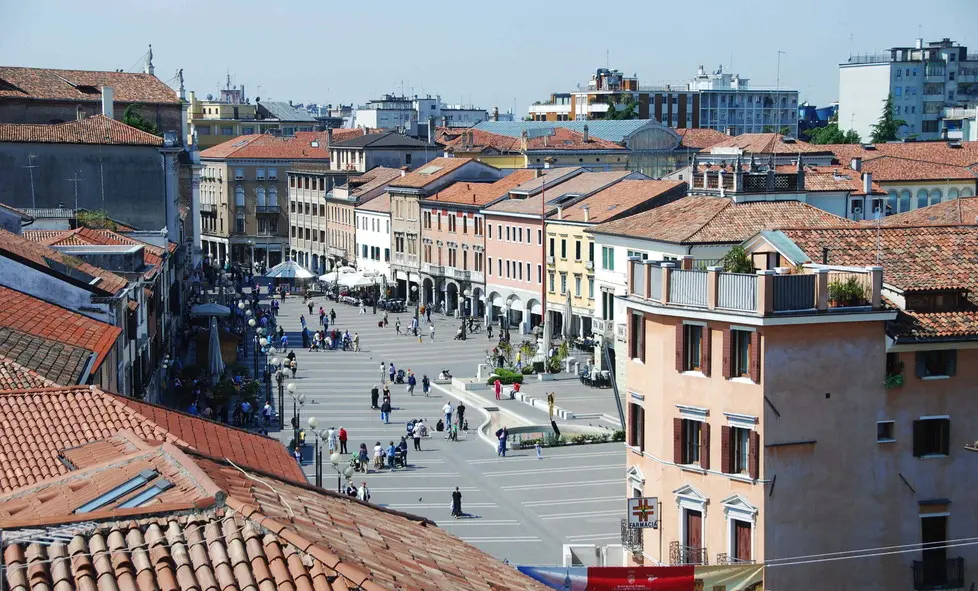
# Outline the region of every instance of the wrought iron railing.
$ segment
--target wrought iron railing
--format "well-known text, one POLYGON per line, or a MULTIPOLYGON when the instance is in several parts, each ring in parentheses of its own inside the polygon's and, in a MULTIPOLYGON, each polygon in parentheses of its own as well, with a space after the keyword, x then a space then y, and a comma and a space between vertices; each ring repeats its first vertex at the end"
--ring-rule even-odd
POLYGON ((638 528, 630 528, 627 518, 621 518, 621 541, 624 548, 633 552, 641 552, 643 549, 642 529, 638 528))
POLYGON ((937 560, 913 561, 914 591, 934 591, 960 589, 964 588, 964 575, 963 558, 959 557, 943 560, 937 560))
POLYGON ((708 556, 706 547, 694 547, 684 545, 677 541, 672 541, 669 550, 670 565, 674 566, 687 565, 708 565, 708 556))
POLYGON ((727 565, 750 564, 755 564, 755 560, 746 560, 731 556, 727 553, 718 553, 716 560, 716 565, 720 566, 727 565))

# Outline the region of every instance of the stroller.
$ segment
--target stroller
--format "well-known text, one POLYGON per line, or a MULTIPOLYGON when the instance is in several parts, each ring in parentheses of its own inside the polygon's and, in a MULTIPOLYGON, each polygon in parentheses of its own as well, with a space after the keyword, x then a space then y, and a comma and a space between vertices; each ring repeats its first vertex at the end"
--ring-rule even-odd
POLYGON ((405 382, 405 377, 406 375, 404 370, 397 370, 395 379, 395 383, 400 384, 406 383, 405 382))
POLYGON ((359 455, 354 455, 351 459, 350 466, 353 468, 354 472, 358 472, 367 473, 367 465, 365 462, 361 462, 359 455))
POLYGON ((395 450, 394 461, 394 468, 405 468, 406 466, 403 450, 399 448, 395 450))

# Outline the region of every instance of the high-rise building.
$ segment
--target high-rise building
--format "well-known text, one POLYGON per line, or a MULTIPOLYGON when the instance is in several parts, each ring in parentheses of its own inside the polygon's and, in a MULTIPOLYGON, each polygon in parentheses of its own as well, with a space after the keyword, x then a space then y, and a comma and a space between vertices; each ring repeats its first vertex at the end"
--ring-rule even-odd
POLYGON ((967 48, 945 37, 942 41, 924 43, 919 37, 913 47, 894 47, 882 53, 850 56, 848 61, 839 65, 839 125, 842 130, 855 129, 864 141, 870 141, 871 126, 879 120, 886 96, 893 96, 893 117, 906 123, 898 132, 898 138, 939 139, 946 107, 966 106, 978 100, 978 54, 969 54, 967 48))

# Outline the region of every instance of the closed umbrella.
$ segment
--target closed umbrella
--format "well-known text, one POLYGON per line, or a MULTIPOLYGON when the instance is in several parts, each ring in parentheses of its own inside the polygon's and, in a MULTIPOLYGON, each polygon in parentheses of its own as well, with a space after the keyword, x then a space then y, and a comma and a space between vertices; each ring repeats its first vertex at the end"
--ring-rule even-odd
POLYGON ((565 339, 572 337, 573 318, 572 315, 572 303, 570 290, 568 288, 566 297, 565 312, 563 318, 563 335, 565 339))
POLYGON ((209 363, 208 368, 212 376, 212 383, 216 384, 219 377, 224 371, 224 364, 221 352, 220 338, 218 331, 217 319, 212 317, 210 323, 209 348, 209 363))

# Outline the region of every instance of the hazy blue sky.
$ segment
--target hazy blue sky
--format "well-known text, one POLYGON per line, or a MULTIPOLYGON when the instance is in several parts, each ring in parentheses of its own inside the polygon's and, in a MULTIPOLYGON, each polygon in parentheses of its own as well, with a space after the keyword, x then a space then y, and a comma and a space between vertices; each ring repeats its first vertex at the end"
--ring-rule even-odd
POLYGON ((148 43, 152 43, 157 77, 169 81, 183 67, 188 88, 201 96, 218 91, 230 71, 233 84, 245 84, 248 95, 271 100, 358 104, 386 92, 439 93, 448 102, 470 101, 484 107, 514 108, 522 116, 532 101, 547 98, 551 91, 572 90, 607 62, 629 75, 637 72, 642 84, 681 83, 693 75, 699 63, 712 70, 719 66, 749 78, 752 84, 773 87, 777 81, 778 49, 786 52, 781 59, 781 87, 799 89, 801 98, 820 105, 837 99, 838 65, 852 53, 869 53, 896 45, 911 45, 919 35, 930 41, 947 36, 978 51, 978 0, 929 0, 923 4, 906 0, 731 1, 598 3, 575 0, 423 1, 190 1, 102 0, 94 3, 62 0, 0 0, 0 65, 138 71, 148 43))

